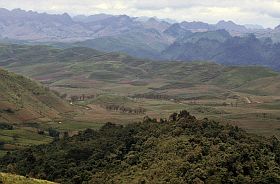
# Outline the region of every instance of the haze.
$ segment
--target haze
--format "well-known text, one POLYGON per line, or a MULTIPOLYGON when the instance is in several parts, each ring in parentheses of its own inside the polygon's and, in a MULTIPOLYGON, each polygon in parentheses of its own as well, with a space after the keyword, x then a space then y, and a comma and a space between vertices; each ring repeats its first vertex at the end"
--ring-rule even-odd
POLYGON ((214 0, 203 0, 199 1, 195 0, 190 0, 186 1, 180 0, 156 0, 152 1, 148 0, 118 0, 114 1, 104 0, 51 0, 47 1, 39 0, 25 0, 23 4, 21 0, 0 0, 0 7, 9 9, 20 8, 26 10, 31 10, 40 12, 55 13, 62 13, 66 12, 72 15, 76 15, 83 14, 88 15, 100 13, 104 13, 117 15, 122 14, 126 14, 130 16, 143 16, 173 19, 179 21, 202 21, 210 23, 215 23, 221 20, 231 20, 239 24, 259 24, 264 26, 273 28, 279 24, 280 14, 280 0, 226 0, 222 1, 214 0))

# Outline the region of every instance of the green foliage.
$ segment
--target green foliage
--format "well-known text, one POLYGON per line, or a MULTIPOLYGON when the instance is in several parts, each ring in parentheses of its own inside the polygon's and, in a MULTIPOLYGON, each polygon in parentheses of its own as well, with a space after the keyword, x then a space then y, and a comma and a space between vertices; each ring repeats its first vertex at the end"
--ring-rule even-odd
POLYGON ((48 131, 49 132, 49 136, 56 138, 59 138, 60 132, 53 128, 49 128, 48 131))
POLYGON ((0 121, 0 129, 7 130, 13 130, 13 126, 9 124, 5 123, 1 123, 0 121))
POLYGON ((25 150, 15 152, 5 156, 0 162, 0 167, 2 171, 15 173, 58 182, 67 183, 150 183, 264 183, 280 183, 280 141, 276 138, 267 139, 248 134, 242 129, 228 125, 224 126, 216 122, 205 119, 199 121, 187 111, 171 114, 170 119, 158 122, 146 116, 144 122, 123 126, 107 123, 98 131, 88 129, 75 136, 56 141, 48 145, 35 146, 25 150))

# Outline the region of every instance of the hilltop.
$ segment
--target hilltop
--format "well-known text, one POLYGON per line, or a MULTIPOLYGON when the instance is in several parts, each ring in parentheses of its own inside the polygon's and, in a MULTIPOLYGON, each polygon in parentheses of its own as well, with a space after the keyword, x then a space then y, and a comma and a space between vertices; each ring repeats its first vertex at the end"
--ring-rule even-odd
POLYGON ((164 183, 168 182, 173 183, 280 183, 280 161, 280 141, 274 137, 268 139, 249 134, 240 128, 228 125, 224 126, 214 121, 210 121, 206 119, 198 120, 186 111, 181 111, 179 114, 175 113, 170 116, 168 121, 163 119, 158 122, 147 117, 143 122, 123 126, 107 123, 98 131, 88 129, 73 137, 54 142, 48 145, 38 146, 8 155, 0 160, 1 171, 16 173, 63 183, 80 183, 84 182, 97 183, 164 183))

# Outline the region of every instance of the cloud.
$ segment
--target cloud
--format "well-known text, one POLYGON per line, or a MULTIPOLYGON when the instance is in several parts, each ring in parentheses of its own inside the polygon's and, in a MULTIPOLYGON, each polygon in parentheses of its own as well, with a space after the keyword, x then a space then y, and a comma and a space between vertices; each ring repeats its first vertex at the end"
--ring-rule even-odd
POLYGON ((126 14, 132 16, 156 16, 160 18, 168 18, 175 19, 179 21, 187 20, 188 21, 197 20, 214 23, 220 20, 232 20, 240 24, 252 23, 255 24, 261 24, 267 27, 273 27, 280 24, 280 0, 202 0, 147 0, 68 0, 24 0, 24 4, 22 0, 0 0, 0 7, 11 9, 20 8, 27 10, 33 10, 41 12, 58 13, 62 13, 67 12, 73 15, 80 14, 87 14, 87 15, 99 13, 118 14, 126 14))

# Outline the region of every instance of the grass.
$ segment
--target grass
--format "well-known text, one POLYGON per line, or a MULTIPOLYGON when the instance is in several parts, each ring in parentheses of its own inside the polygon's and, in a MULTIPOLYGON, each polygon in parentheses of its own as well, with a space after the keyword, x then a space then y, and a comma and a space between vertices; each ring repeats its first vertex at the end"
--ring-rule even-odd
POLYGON ((10 174, 4 173, 0 173, 0 183, 2 182, 4 184, 53 184, 55 183, 43 180, 33 179, 34 178, 29 178, 22 176, 10 174))
POLYGON ((257 106, 258 108, 265 109, 276 110, 280 110, 280 103, 278 100, 277 102, 269 103, 262 104, 257 106))
POLYGON ((53 139, 50 137, 46 135, 39 135, 36 130, 30 130, 30 128, 26 128, 20 127, 22 128, 17 127, 16 129, 12 130, 1 130, 0 128, 0 142, 4 142, 4 146, 0 149, 0 157, 3 157, 6 153, 8 151, 13 151, 13 150, 25 148, 34 145, 45 144, 50 143, 53 139))
POLYGON ((0 139, 9 144, 13 144, 28 145, 32 145, 48 143, 52 140, 49 136, 44 135, 40 135, 35 131, 27 130, 22 128, 20 129, 18 128, 14 130, 0 130, 0 139))
POLYGON ((0 151, 0 158, 6 155, 7 151, 1 150, 0 151))

